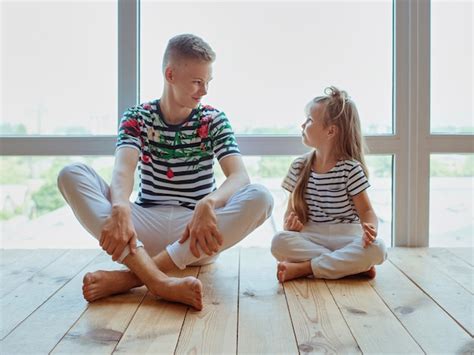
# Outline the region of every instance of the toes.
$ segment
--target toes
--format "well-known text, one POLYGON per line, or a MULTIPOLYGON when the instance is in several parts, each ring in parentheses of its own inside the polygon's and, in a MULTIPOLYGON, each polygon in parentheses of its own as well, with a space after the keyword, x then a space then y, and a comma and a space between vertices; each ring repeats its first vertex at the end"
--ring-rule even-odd
POLYGON ((95 280, 93 273, 87 272, 89 273, 86 273, 83 279, 83 286, 92 284, 95 280))

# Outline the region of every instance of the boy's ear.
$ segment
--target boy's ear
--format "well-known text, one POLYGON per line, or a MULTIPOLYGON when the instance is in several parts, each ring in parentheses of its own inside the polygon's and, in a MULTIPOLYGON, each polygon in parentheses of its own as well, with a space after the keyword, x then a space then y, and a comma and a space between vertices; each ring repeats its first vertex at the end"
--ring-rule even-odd
POLYGON ((174 71, 170 65, 169 65, 167 66, 166 66, 164 74, 165 80, 168 82, 172 82, 174 81, 174 77, 175 75, 174 71))

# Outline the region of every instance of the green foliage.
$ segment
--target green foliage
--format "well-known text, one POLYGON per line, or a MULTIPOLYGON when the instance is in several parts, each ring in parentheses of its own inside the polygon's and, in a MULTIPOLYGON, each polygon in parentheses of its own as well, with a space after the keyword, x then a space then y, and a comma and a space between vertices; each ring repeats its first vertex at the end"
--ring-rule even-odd
POLYGON ((368 166, 370 177, 390 177, 392 173, 392 160, 390 156, 378 155, 371 155, 366 157, 366 162, 368 166))
POLYGON ((430 177, 474 177, 474 155, 470 154, 465 156, 459 156, 451 157, 448 155, 436 155, 431 158, 430 163, 430 177))
POLYGON ((5 135, 25 135, 27 134, 27 130, 25 125, 21 124, 12 124, 4 122, 6 123, 0 123, 0 134, 5 135))
POLYGON ((258 173, 261 177, 270 178, 278 177, 283 178, 287 173, 292 161, 294 160, 294 157, 290 156, 279 157, 265 156, 260 159, 258 166, 258 173))
POLYGON ((21 184, 26 182, 31 175, 31 159, 23 157, 2 157, 0 165, 0 184, 4 185, 13 184, 21 184))
POLYGON ((57 188, 55 179, 54 182, 48 181, 37 191, 32 194, 32 198, 35 204, 36 210, 37 215, 40 216, 47 213, 55 210, 65 205, 65 203, 57 188))

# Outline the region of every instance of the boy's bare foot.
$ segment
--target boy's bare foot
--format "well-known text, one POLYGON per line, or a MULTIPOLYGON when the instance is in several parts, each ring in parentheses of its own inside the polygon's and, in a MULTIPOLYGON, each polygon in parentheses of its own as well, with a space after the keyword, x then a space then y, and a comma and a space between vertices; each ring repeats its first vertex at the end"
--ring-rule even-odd
POLYGON ((278 263, 277 270, 277 277, 281 283, 297 278, 312 275, 312 271, 310 261, 294 263, 290 262, 283 261, 278 263))
POLYGON ((101 298, 107 297, 112 295, 126 292, 135 287, 141 286, 142 283, 136 279, 135 275, 134 275, 128 271, 121 271, 117 270, 113 271, 105 271, 99 270, 85 275, 83 279, 83 285, 82 289, 84 298, 89 302, 95 301, 101 298))
POLYGON ((159 296, 166 300, 176 302, 183 303, 191 306, 198 310, 202 310, 203 306, 202 299, 202 285, 201 281, 191 276, 180 278, 168 277, 161 285, 157 286, 156 290, 151 291, 155 296, 159 296))
MULTIPOLYGON (((92 302, 102 298, 117 294, 126 292, 135 287, 141 286, 143 283, 137 279, 135 275, 128 271, 97 271, 85 275, 83 281, 83 293, 84 297, 88 302, 92 302)), ((202 283, 197 279, 193 277, 177 278, 170 277, 165 279, 162 283, 158 284, 150 291, 153 295, 162 297, 165 300, 187 304, 199 310, 203 309, 202 298, 202 283)))

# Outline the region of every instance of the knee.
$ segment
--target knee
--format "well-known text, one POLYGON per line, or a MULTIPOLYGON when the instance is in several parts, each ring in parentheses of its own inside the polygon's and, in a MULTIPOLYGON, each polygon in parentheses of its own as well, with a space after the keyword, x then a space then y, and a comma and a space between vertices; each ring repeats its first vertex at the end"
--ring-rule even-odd
POLYGON ((373 243, 371 244, 370 249, 371 256, 373 265, 374 264, 380 264, 384 262, 387 258, 387 249, 384 242, 382 240, 378 239, 373 243))
POLYGON ((274 203, 273 197, 268 189, 264 186, 260 184, 250 184, 247 188, 252 197, 251 198, 253 204, 257 210, 261 211, 265 211, 265 217, 268 218, 271 214, 273 209, 274 203))
POLYGON ((288 240, 290 236, 287 231, 283 231, 279 232, 273 237, 271 245, 271 252, 274 257, 279 261, 281 261, 285 259, 285 253, 288 249, 288 240))
POLYGON ((88 168, 86 164, 76 162, 68 165, 62 168, 59 173, 57 179, 57 185, 60 191, 62 192, 70 186, 74 186, 77 176, 82 175, 88 168))

